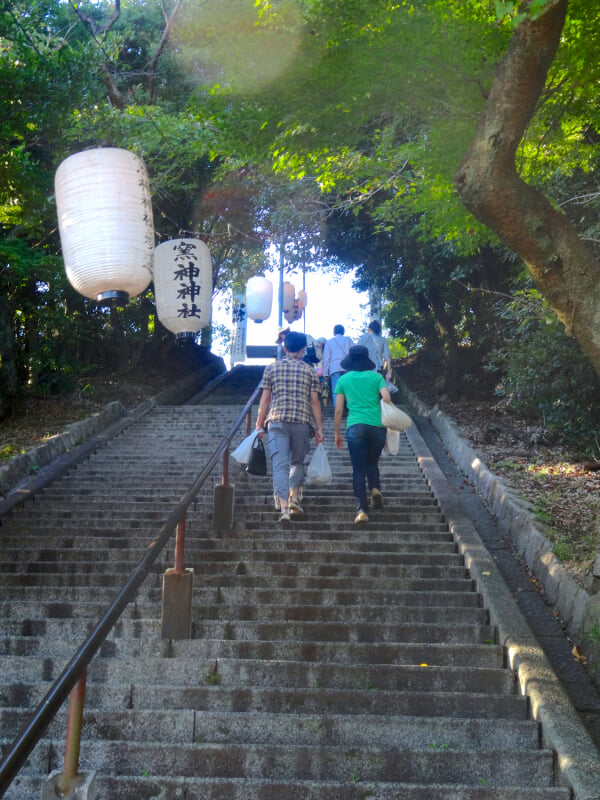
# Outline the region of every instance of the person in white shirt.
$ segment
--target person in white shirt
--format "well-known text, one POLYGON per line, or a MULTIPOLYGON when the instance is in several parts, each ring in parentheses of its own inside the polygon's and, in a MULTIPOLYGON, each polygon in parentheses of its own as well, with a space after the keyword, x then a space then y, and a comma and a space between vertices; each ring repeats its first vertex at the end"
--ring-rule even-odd
POLYGON ((391 380, 391 361, 389 345, 387 341, 381 334, 381 325, 377 320, 373 320, 368 327, 368 332, 360 338, 358 344, 367 347, 370 359, 374 362, 376 371, 380 372, 386 380, 391 380))
POLYGON ((335 388, 338 380, 344 371, 341 366, 341 362, 348 354, 350 349, 353 345, 352 339, 344 335, 345 331, 344 326, 339 324, 334 326, 333 332, 334 336, 325 343, 323 354, 323 375, 324 379, 329 378, 331 385, 331 392, 335 406, 336 399, 335 388))

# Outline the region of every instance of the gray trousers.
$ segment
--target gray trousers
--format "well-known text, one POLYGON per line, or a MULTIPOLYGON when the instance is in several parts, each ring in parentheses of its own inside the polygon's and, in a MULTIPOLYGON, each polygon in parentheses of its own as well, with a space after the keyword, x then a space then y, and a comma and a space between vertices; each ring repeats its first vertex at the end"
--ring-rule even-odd
POLYGON ((304 460, 309 450, 310 442, 310 426, 306 423, 278 422, 270 422, 268 426, 268 442, 272 465, 274 494, 287 503, 290 489, 296 489, 302 485, 304 478, 304 460))

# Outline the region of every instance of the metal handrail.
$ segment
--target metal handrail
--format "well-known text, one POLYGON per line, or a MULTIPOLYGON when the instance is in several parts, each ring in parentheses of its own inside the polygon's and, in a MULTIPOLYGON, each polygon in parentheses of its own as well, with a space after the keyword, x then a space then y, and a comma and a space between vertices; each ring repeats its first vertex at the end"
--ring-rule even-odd
POLYGON ((43 734, 96 653, 147 576, 150 569, 167 543, 199 491, 209 477, 219 458, 228 452, 233 437, 250 411, 260 392, 258 385, 227 434, 222 440, 203 469, 169 516, 152 543, 94 629, 69 662, 35 710, 30 720, 15 739, 0 764, 0 795, 6 790, 43 734))

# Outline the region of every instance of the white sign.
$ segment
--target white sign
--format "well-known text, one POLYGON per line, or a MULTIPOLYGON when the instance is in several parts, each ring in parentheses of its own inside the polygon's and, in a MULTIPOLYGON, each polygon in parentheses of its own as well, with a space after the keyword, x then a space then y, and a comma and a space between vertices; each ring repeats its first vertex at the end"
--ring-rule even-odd
POLYGON ((245 298, 244 294, 238 294, 233 296, 232 325, 232 335, 230 356, 231 366, 239 362, 245 362, 246 358, 247 317, 246 310, 245 298))

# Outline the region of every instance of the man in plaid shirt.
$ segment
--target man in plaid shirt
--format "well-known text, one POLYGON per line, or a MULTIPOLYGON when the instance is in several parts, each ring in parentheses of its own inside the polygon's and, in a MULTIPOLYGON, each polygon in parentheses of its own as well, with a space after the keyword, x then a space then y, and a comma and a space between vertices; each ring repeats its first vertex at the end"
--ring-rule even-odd
POLYGON ((280 522, 290 522, 290 514, 303 513, 299 495, 304 477, 304 460, 309 450, 312 418, 316 425, 315 440, 317 444, 323 442, 322 420, 319 393, 319 380, 314 368, 302 360, 307 342, 305 334, 293 331, 287 334, 283 343, 285 354, 282 360, 269 364, 265 369, 261 383, 262 393, 257 415, 256 428, 262 433, 267 425, 269 449, 272 460, 274 495, 280 510, 280 522))

